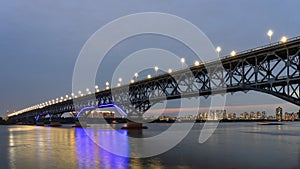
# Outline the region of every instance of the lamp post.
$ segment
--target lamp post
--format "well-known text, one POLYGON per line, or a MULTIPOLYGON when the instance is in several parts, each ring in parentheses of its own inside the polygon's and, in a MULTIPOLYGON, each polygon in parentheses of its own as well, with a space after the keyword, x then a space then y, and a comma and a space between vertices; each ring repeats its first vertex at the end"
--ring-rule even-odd
POLYGON ((220 46, 217 46, 216 50, 218 54, 219 59, 220 58, 220 54, 221 50, 222 50, 220 46))
POLYGON ((232 57, 236 55, 236 52, 235 51, 231 51, 230 55, 232 56, 232 57))
POLYGON ((182 64, 182 69, 184 67, 185 59, 186 58, 181 58, 180 60, 182 64))
POLYGON ((137 80, 138 74, 137 71, 134 75, 136 82, 137 80))
POLYGON ((108 81, 104 84, 106 84, 106 90, 110 89, 109 88, 109 82, 108 81))
POLYGON ((268 30, 267 34, 269 37, 269 41, 271 45, 272 42, 272 35, 275 33, 271 30, 272 29, 268 30))
POLYGON ((286 43, 288 39, 286 36, 283 36, 280 40, 281 43, 286 43))
POLYGON ((119 78, 118 80, 120 84, 121 87, 122 79, 122 78, 119 78))
POLYGON ((154 69, 157 77, 157 73, 159 69, 158 66, 155 66, 154 69))
POLYGON ((99 86, 97 85, 95 85, 95 91, 98 92, 99 92, 99 86))
POLYGON ((86 93, 89 94, 90 94, 90 92, 89 88, 86 88, 86 93))

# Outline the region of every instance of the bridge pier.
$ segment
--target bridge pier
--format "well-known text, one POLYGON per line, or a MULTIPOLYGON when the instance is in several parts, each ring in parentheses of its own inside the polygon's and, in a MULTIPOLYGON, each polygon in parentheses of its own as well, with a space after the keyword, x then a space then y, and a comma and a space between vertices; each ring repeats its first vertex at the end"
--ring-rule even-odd
POLYGON ((80 127, 78 128, 88 127, 87 122, 85 121, 81 121, 75 120, 75 125, 71 127, 80 127))
POLYGON ((36 121, 36 126, 44 126, 44 121, 36 121))
POLYGON ((127 123, 120 129, 131 130, 135 130, 148 129, 148 127, 143 125, 143 124, 141 120, 141 118, 127 118, 127 123))
POLYGON ((91 112, 94 108, 95 107, 90 107, 92 108, 89 108, 85 110, 84 108, 77 113, 75 115, 75 125, 71 127, 77 127, 81 128, 84 127, 88 127, 87 122, 87 118, 91 112))
POLYGON ((56 115, 51 115, 50 118, 50 124, 47 126, 54 127, 59 127, 63 125, 59 122, 59 120, 62 115, 63 114, 54 114, 56 115))
POLYGON ((38 126, 44 126, 45 122, 45 116, 44 115, 38 114, 35 118, 35 125, 38 126))

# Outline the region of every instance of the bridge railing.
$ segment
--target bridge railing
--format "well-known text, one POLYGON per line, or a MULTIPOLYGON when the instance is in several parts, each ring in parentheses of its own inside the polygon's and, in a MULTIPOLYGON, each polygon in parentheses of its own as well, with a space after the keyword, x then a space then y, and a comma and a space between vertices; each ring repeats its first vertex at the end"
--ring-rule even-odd
MULTIPOLYGON (((240 55, 253 52, 256 51, 262 50, 265 49, 276 46, 284 44, 287 44, 294 41, 300 40, 300 36, 296 36, 298 37, 289 38, 287 42, 284 43, 279 41, 277 42, 275 42, 265 45, 250 49, 235 53, 237 54, 235 55, 240 55)), ((232 57, 229 55, 224 56, 226 57, 222 57, 225 58, 232 57)))

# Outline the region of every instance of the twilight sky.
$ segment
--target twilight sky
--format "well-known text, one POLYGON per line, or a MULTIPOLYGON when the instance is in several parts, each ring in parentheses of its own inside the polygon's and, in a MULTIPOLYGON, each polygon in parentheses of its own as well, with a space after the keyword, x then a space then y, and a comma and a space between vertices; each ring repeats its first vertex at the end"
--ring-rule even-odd
MULTIPOLYGON (((242 0, 191 0, 187 1, 175 0, 147 0, 143 1, 137 0, 117 0, 104 2, 97 0, 84 1, 80 0, 25 0, 0 0, 0 7, 0 96, 0 116, 4 117, 6 110, 13 111, 71 93, 72 85, 72 74, 77 57, 86 40, 96 31, 109 22, 122 16, 139 12, 161 12, 173 14, 183 18, 191 22, 203 31, 210 39, 215 46, 220 45, 224 55, 233 50, 240 51, 266 44, 268 40, 266 33, 269 28, 274 30, 273 40, 279 40, 281 36, 295 37, 300 35, 300 18, 299 11, 300 1, 296 0, 283 1, 279 0, 254 0, 250 1, 242 0)), ((185 56, 189 54, 183 46, 169 39, 154 36, 150 37, 145 36, 133 38, 115 47, 107 56, 106 63, 107 67, 99 67, 99 72, 111 72, 110 66, 118 63, 125 56, 137 50, 150 47, 158 47, 172 51, 177 54, 185 56)), ((240 112, 254 110, 266 111, 273 115, 277 105, 281 105, 285 111, 296 111, 300 108, 272 96, 251 91, 246 94, 240 92, 232 95, 228 93, 227 102, 230 110, 240 112), (258 104, 267 106, 252 106, 258 104)), ((99 86, 103 88, 105 81, 110 81, 110 77, 102 73, 98 78, 99 86)), ((192 60, 187 62, 192 64, 192 60)))

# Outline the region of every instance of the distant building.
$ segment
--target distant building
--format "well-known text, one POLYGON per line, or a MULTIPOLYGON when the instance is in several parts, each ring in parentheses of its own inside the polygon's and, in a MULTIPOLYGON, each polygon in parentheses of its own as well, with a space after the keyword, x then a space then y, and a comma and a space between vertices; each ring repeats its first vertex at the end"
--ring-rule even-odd
POLYGON ((208 120, 222 120, 224 116, 224 113, 226 116, 226 113, 227 115, 226 110, 210 110, 208 113, 207 121, 208 120))
POLYGON ((264 119, 267 119, 266 112, 264 111, 262 111, 262 117, 260 118, 264 119))
POLYGON ((283 108, 280 107, 276 108, 276 120, 280 120, 278 121, 282 120, 282 109, 283 108))
POLYGON ((103 116, 103 118, 114 118, 115 112, 113 111, 101 111, 101 113, 103 116))

